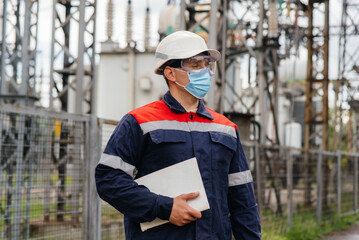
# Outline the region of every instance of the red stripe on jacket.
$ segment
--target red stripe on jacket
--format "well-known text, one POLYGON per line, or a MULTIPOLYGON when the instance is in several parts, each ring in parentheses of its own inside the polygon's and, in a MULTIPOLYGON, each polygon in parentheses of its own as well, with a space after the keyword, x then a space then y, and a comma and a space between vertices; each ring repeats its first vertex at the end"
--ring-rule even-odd
MULTIPOLYGON (((139 124, 155 121, 165 121, 163 120, 171 121, 188 122, 188 113, 184 111, 184 113, 172 111, 163 100, 159 101, 156 101, 133 110, 127 114, 133 115, 139 124)), ((222 115, 206 107, 207 111, 211 114, 214 119, 213 120, 197 115, 199 114, 193 113, 196 116, 193 121, 194 122, 211 123, 215 123, 228 126, 233 127, 237 130, 237 126, 232 122, 228 119, 222 115)))

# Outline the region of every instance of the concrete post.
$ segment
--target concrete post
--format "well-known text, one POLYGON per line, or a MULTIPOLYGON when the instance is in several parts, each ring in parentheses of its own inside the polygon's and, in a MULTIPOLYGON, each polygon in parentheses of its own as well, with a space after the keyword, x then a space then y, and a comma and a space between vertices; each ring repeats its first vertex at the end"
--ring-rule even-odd
POLYGON ((98 119, 93 115, 91 115, 87 130, 88 136, 86 139, 87 151, 86 171, 87 179, 85 189, 86 193, 84 199, 87 198, 87 204, 85 201, 84 205, 87 208, 85 213, 87 216, 85 229, 86 239, 91 240, 100 239, 100 227, 101 217, 100 204, 100 200, 97 193, 95 179, 95 168, 99 160, 101 151, 100 130, 98 124, 98 119))

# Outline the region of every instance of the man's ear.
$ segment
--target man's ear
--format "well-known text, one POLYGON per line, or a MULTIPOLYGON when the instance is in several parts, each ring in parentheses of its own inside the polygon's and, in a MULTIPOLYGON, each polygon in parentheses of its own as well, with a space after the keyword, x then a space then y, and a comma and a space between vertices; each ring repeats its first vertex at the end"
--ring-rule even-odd
POLYGON ((175 74, 175 70, 173 68, 166 66, 166 68, 164 70, 164 75, 168 81, 175 82, 176 80, 175 74))

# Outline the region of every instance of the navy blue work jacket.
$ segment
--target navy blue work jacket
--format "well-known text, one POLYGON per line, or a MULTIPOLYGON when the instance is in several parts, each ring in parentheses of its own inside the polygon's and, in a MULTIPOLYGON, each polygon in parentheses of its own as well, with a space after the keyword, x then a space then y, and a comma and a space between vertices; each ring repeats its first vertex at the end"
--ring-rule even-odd
POLYGON ((199 104, 197 112, 187 112, 167 91, 163 100, 154 102, 134 110, 124 116, 114 131, 96 168, 96 180, 97 190, 101 198, 125 215, 125 227, 126 239, 139 240, 202 239, 231 240, 232 232, 236 239, 248 240, 261 239, 260 221, 254 195, 252 177, 239 138, 236 125, 223 116, 205 107, 201 99, 199 104), (165 220, 169 220, 174 198, 158 195, 149 191, 145 186, 137 184, 134 179, 191 158, 196 157, 209 203, 210 209, 202 212, 202 218, 183 226, 179 227, 169 223, 142 232, 140 228, 140 222, 151 221, 157 217, 165 220))

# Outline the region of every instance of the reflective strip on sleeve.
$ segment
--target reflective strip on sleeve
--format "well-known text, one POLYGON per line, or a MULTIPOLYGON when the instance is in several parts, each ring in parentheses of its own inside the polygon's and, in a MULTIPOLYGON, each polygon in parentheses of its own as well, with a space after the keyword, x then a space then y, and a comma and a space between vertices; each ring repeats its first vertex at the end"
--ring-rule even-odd
POLYGON ((127 163, 123 160, 120 157, 103 153, 99 162, 99 164, 102 164, 111 167, 115 169, 118 169, 123 171, 129 175, 133 178, 137 175, 137 171, 136 167, 128 163, 127 163))
POLYGON ((177 130, 189 132, 191 131, 204 132, 211 132, 209 131, 219 132, 231 135, 235 138, 237 138, 236 133, 236 131, 234 127, 228 126, 222 124, 214 123, 189 122, 185 122, 173 121, 163 120, 165 121, 156 121, 148 122, 140 124, 140 126, 143 132, 143 134, 156 130, 177 130))
POLYGON ((248 183, 253 182, 253 179, 250 170, 248 170, 246 171, 234 173, 228 175, 229 181, 229 187, 233 186, 242 185, 248 183))

